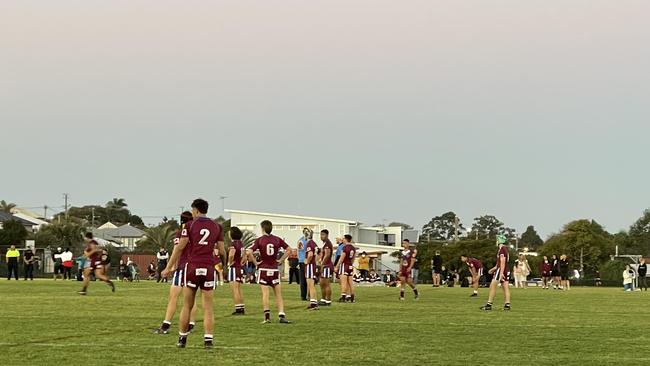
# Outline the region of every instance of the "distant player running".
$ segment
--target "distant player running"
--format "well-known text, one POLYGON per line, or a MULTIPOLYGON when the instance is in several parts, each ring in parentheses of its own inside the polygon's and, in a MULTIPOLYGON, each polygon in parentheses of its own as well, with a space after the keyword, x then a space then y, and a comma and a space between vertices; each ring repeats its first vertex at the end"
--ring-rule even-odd
POLYGON ((470 297, 477 297, 478 295, 479 282, 480 278, 483 274, 483 267, 481 262, 477 259, 468 256, 464 254, 461 257, 461 262, 465 263, 469 268, 470 273, 472 277, 472 281, 473 293, 470 297))
MULTIPOLYGON (((189 246, 186 246, 180 255, 178 263, 173 270, 173 274, 168 297, 168 302, 164 319, 159 328, 153 332, 157 334, 168 334, 174 316, 176 312, 178 298, 181 294, 184 286, 184 271, 189 251, 189 246)), ((176 235, 174 242, 174 251, 179 250, 177 246, 179 244, 182 232, 191 221, 192 219, 192 212, 186 211, 181 214, 180 220, 181 226, 176 235)), ((191 332, 195 325, 195 321, 197 306, 194 306, 191 312, 188 332, 191 332)))
POLYGON ((215 249, 222 257, 224 253, 224 246, 223 231, 220 225, 206 217, 209 205, 207 201, 199 198, 193 201, 192 206, 193 220, 182 230, 180 241, 177 245, 167 266, 162 274, 165 278, 175 268, 185 247, 189 246, 188 259, 184 269, 184 304, 181 312, 179 337, 177 347, 185 349, 189 330, 190 313, 194 306, 197 289, 201 289, 204 318, 204 348, 209 349, 213 348, 213 330, 214 326, 213 295, 216 274, 214 268, 215 249))
POLYGON ((304 237, 307 241, 305 248, 305 277, 307 285, 307 291, 309 296, 310 304, 308 307, 309 310, 317 310, 319 309, 316 290, 315 283, 318 278, 316 261, 317 257, 317 246, 313 239, 313 233, 308 227, 303 230, 304 237))
POLYGON ((494 268, 490 269, 489 273, 493 275, 493 279, 490 285, 488 301, 481 309, 488 311, 492 310, 493 301, 497 290, 497 286, 500 284, 503 290, 505 301, 503 310, 507 311, 511 309, 510 302, 510 293, 509 289, 510 273, 508 268, 509 252, 506 244, 508 239, 503 235, 497 235, 497 244, 499 247, 496 259, 496 264, 494 268))
POLYGON ((263 324, 270 323, 270 309, 269 288, 273 288, 280 323, 289 324, 285 314, 278 269, 278 265, 284 262, 291 252, 289 245, 282 239, 271 234, 273 229, 273 225, 270 221, 266 220, 261 223, 263 235, 256 240, 252 247, 247 250, 247 256, 250 261, 256 264, 258 269, 257 278, 261 287, 264 316, 263 324), (284 249, 284 254, 278 261, 277 256, 280 249, 284 249), (261 260, 258 263, 254 256, 254 252, 258 252, 261 260))
POLYGON ((98 242, 93 239, 93 234, 90 232, 86 232, 84 239, 86 245, 83 256, 86 258, 83 273, 83 283, 82 288, 78 293, 81 295, 86 295, 91 273, 95 271, 95 277, 106 283, 110 287, 112 292, 115 292, 115 286, 113 283, 104 273, 101 256, 101 250, 98 246, 98 242))
POLYGON ((412 289, 414 293, 416 301, 420 297, 417 289, 413 281, 412 274, 412 268, 416 261, 417 251, 414 247, 412 248, 408 239, 404 239, 402 243, 403 250, 400 253, 401 257, 400 262, 400 270, 399 275, 401 284, 400 293, 400 301, 404 301, 405 287, 408 284, 412 289))
POLYGON ((242 256, 243 250, 243 245, 241 241, 243 234, 241 230, 237 227, 232 227, 230 230, 230 235, 232 242, 229 249, 228 258, 228 279, 232 294, 235 307, 235 311, 231 314, 236 316, 241 315, 245 315, 245 306, 241 287, 242 279, 242 260, 245 258, 242 256))
POLYGON ((328 237, 329 231, 325 229, 321 231, 320 235, 323 246, 320 255, 320 266, 321 264, 320 275, 321 299, 318 305, 325 306, 331 306, 331 297, 332 293, 331 286, 331 282, 334 266, 332 262, 333 246, 328 237))
POLYGON ((355 303, 355 298, 353 280, 354 270, 353 265, 356 254, 356 249, 352 243, 352 235, 345 235, 343 241, 344 245, 339 260, 336 265, 335 270, 340 275, 341 289, 341 296, 338 302, 348 302, 355 303))

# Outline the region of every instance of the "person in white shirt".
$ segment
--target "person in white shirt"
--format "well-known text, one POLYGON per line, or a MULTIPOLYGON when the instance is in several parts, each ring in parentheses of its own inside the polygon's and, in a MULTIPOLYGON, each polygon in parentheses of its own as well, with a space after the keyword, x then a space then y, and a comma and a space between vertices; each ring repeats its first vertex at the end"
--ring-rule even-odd
POLYGON ((73 255, 69 248, 67 248, 60 254, 61 262, 62 260, 63 275, 63 279, 66 280, 71 280, 71 272, 73 264, 73 255))
POLYGON ((626 265, 625 269, 623 273, 623 277, 624 291, 629 292, 633 291, 633 286, 634 272, 629 265, 626 265))
POLYGON ((159 252, 157 254, 158 265, 157 268, 157 282, 167 282, 167 278, 162 276, 161 277, 161 272, 166 268, 169 257, 168 251, 164 250, 166 249, 161 247, 159 252))

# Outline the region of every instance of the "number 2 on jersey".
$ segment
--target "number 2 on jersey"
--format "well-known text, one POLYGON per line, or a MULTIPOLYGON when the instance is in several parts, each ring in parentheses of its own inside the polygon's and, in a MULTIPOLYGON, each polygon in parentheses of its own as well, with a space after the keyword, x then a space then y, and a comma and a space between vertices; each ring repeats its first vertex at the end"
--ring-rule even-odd
POLYGON ((201 229, 200 232, 201 235, 203 235, 201 240, 197 243, 200 245, 208 245, 208 244, 207 240, 210 234, 210 231, 207 229, 201 229))

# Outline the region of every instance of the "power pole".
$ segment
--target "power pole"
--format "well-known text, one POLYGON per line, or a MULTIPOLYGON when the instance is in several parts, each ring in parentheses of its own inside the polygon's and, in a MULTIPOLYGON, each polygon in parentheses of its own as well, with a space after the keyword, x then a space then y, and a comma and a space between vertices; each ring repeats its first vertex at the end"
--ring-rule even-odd
POLYGON ((456 215, 454 219, 454 242, 458 242, 458 235, 459 223, 459 219, 457 215, 456 215))
POLYGON ((95 208, 93 207, 91 211, 92 212, 92 216, 91 223, 92 221, 92 226, 95 227, 95 208))
POLYGON ((44 219, 47 220, 47 212, 48 206, 46 205, 43 206, 44 210, 44 219))
POLYGON ((220 198, 222 202, 222 212, 224 216, 224 220, 225 218, 225 202, 226 198, 229 198, 226 196, 220 196, 220 198))
POLYGON ((64 209, 66 221, 68 218, 68 201, 69 195, 68 193, 64 193, 63 195, 64 199, 64 209))

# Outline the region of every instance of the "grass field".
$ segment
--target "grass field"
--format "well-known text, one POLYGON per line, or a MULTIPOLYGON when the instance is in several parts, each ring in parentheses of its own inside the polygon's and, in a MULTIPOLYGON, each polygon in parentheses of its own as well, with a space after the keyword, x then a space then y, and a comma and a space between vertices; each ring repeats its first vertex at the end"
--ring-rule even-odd
MULTIPOLYGON (((528 365, 636 365, 650 362, 650 336, 647 327, 650 317, 650 295, 646 293, 625 293, 619 288, 576 288, 569 292, 544 291, 537 289, 513 290, 513 310, 509 312, 497 310, 485 314, 477 309, 485 300, 486 290, 479 298, 469 299, 467 289, 421 287, 421 299, 415 302, 410 292, 406 302, 397 302, 397 289, 377 288, 358 289, 358 304, 335 304, 316 312, 305 311, 306 304, 298 300, 298 288, 294 285, 284 285, 287 315, 295 324, 286 325, 278 324, 261 325, 260 293, 257 286, 244 286, 249 316, 231 318, 232 304, 227 286, 218 288, 215 294, 215 350, 207 351, 202 348, 202 325, 197 323, 198 331, 190 336, 187 350, 175 349, 177 325, 176 318, 169 336, 151 334, 163 315, 169 285, 147 282, 119 284, 115 295, 101 282, 91 283, 88 297, 76 295, 80 283, 45 280, 31 282, 0 281, 0 365, 100 365, 144 365, 160 363, 179 366, 184 359, 193 365, 277 364, 324 365, 332 364, 371 365, 497 365, 522 363, 528 365)), ((501 305, 503 297, 498 297, 495 305, 501 305)))

